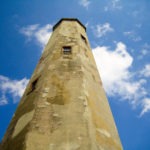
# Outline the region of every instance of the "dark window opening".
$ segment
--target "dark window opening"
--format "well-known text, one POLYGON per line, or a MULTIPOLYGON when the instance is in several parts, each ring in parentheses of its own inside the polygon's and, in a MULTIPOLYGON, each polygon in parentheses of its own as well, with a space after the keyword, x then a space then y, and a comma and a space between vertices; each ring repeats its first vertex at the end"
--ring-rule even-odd
POLYGON ((36 86, 39 78, 38 78, 32 82, 28 93, 26 94, 28 95, 36 89, 36 86))
POLYGON ((63 54, 67 55, 71 54, 71 47, 69 46, 64 46, 63 49, 63 54))
POLYGON ((81 34, 81 38, 84 43, 87 44, 86 38, 82 35, 81 34))

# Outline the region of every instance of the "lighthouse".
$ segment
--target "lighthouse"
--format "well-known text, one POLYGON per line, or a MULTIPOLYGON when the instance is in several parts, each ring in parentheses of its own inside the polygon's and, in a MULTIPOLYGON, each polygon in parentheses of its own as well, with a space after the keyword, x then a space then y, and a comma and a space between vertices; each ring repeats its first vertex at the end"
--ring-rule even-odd
POLYGON ((111 111, 95 62, 90 46, 86 32, 86 28, 77 18, 62 18, 53 28, 53 32, 34 71, 16 111, 9 125, 1 144, 1 150, 123 150, 115 123, 111 111))

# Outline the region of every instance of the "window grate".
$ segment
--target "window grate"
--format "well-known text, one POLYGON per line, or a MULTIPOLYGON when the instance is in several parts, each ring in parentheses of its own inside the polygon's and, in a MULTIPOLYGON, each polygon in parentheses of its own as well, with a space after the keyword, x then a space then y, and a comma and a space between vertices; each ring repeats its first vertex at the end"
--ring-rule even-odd
POLYGON ((72 53, 71 51, 71 47, 69 46, 64 46, 63 49, 63 54, 68 55, 72 53))

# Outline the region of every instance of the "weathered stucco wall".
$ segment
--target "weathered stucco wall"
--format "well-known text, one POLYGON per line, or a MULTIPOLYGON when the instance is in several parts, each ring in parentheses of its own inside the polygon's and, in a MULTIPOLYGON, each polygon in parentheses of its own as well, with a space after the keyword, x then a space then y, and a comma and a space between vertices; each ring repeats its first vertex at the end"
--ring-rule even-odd
POLYGON ((81 24, 76 20, 67 20, 63 19, 55 29, 43 53, 21 100, 17 110, 4 137, 2 144, 2 150, 122 150, 122 148, 115 124, 109 106, 94 60, 85 30, 81 24), (64 45, 71 47, 71 53, 64 54, 63 50, 64 45))

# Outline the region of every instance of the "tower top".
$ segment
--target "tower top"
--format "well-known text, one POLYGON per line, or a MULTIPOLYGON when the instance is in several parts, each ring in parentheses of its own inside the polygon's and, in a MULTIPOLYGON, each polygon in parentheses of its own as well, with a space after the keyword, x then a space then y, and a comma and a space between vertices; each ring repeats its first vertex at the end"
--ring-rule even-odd
POLYGON ((59 20, 53 27, 53 31, 57 28, 62 21, 75 21, 79 23, 85 30, 86 32, 86 27, 76 18, 63 18, 59 20))

